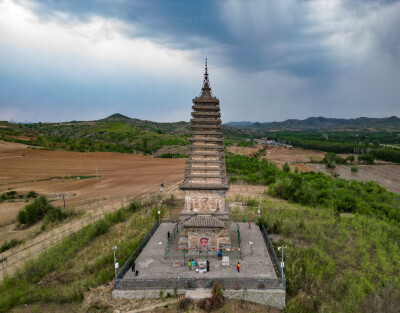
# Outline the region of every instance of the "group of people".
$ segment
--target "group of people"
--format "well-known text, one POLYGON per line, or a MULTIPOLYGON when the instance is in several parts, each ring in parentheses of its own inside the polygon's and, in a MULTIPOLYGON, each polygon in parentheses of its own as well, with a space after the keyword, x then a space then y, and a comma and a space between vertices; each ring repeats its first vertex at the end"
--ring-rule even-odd
POLYGON ((196 260, 194 259, 189 259, 188 264, 189 270, 195 270, 196 264, 196 260))
MULTIPOLYGON (((188 263, 189 270, 196 270, 196 266, 197 264, 196 259, 190 259, 189 258, 188 263)), ((210 271, 210 267, 208 259, 206 262, 206 267, 208 273, 210 271)))

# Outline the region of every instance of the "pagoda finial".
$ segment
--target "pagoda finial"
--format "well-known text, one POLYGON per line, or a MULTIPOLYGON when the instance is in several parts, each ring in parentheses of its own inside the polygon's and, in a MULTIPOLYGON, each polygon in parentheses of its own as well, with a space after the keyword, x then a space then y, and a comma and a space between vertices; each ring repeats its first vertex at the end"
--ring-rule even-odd
POLYGON ((206 57, 205 59, 205 69, 204 80, 202 89, 200 97, 212 97, 211 91, 208 74, 207 59, 206 57))
POLYGON ((205 82, 209 83, 208 76, 207 60, 207 58, 205 58, 205 69, 204 80, 204 84, 205 82))

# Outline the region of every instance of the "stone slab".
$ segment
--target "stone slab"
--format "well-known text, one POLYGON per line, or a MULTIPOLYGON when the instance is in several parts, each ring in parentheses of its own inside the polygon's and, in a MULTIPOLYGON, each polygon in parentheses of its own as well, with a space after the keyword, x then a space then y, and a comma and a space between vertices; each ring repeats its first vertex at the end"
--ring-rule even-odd
MULTIPOLYGON (((217 256, 217 250, 209 251, 208 256, 210 267, 210 272, 200 274, 188 269, 187 265, 188 257, 186 253, 184 260, 182 251, 172 250, 170 254, 165 260, 165 250, 167 242, 167 232, 172 233, 176 223, 162 223, 141 253, 136 261, 136 268, 139 272, 139 275, 135 277, 133 272, 128 270, 123 279, 146 279, 183 278, 189 278, 206 277, 215 279, 222 278, 258 278, 277 279, 277 276, 260 230, 256 225, 252 225, 249 230, 248 223, 231 223, 230 228, 232 248, 238 248, 237 225, 240 227, 242 260, 238 251, 228 252, 223 253, 229 256, 230 266, 222 266, 222 261, 217 256), (178 261, 182 262, 183 267, 172 267, 173 261, 178 261), (240 272, 237 272, 236 267, 237 262, 241 263, 240 272)), ((207 254, 203 253, 199 256, 198 253, 193 253, 189 256, 198 260, 207 259, 207 254)), ((177 247, 178 236, 172 247, 173 249, 177 247)))

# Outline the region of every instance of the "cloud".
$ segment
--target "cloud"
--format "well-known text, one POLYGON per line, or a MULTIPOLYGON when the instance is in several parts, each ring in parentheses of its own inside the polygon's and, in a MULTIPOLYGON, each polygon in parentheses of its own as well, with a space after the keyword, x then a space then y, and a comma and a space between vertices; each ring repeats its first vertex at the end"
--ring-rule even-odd
POLYGON ((400 73, 399 56, 400 3, 396 1, 363 0, 253 1, 244 2, 235 0, 219 1, 69 1, 65 0, 21 1, 2 0, 0 6, 0 116, 9 116, 17 120, 54 120, 93 119, 117 112, 136 117, 161 121, 188 120, 191 100, 200 91, 204 57, 208 56, 213 91, 221 100, 224 121, 237 120, 270 121, 313 116, 344 117, 400 115, 398 79, 400 73))

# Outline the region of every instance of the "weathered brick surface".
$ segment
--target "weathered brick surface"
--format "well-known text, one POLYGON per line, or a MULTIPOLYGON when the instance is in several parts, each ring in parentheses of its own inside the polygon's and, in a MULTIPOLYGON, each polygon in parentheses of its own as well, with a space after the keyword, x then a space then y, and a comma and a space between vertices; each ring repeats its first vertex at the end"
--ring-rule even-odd
MULTIPOLYGON (((277 289, 258 290, 252 289, 246 290, 224 290, 223 293, 224 297, 234 299, 242 299, 246 301, 269 305, 280 309, 284 308, 285 304, 285 291, 277 289)), ((148 290, 114 290, 112 294, 114 298, 131 299, 158 298, 160 294, 161 289, 152 289, 148 290)), ((168 290, 162 290, 163 296, 166 296, 169 292, 172 296, 174 294, 174 290, 166 289, 168 290)), ((185 294, 187 290, 179 289, 176 291, 178 295, 185 294)))

